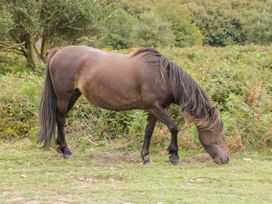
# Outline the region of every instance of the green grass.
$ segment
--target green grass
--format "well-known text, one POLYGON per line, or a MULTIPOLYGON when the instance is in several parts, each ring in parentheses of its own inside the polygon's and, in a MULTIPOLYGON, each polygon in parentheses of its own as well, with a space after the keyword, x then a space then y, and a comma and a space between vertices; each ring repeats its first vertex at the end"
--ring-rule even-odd
POLYGON ((173 166, 167 162, 167 156, 161 153, 152 153, 153 165, 141 165, 139 158, 139 152, 125 152, 111 146, 98 147, 90 146, 85 152, 79 151, 79 148, 74 148, 74 160, 65 160, 53 150, 49 151, 44 151, 27 141, 12 143, 4 142, 0 143, 0 203, 272 203, 272 153, 241 153, 233 155, 229 165, 216 165, 212 161, 198 162, 187 156, 181 155, 184 162, 177 166, 173 166))

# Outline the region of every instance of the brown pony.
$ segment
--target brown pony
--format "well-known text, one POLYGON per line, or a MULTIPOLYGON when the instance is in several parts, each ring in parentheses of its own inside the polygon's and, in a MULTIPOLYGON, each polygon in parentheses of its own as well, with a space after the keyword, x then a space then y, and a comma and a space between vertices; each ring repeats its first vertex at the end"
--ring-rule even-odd
POLYGON ((149 48, 145 49, 140 49, 131 55, 114 54, 90 47, 80 46, 71 46, 59 49, 55 49, 49 52, 48 59, 48 66, 46 77, 44 92, 41 100, 40 113, 40 128, 38 142, 42 143, 46 146, 49 146, 56 124, 58 129, 56 141, 57 149, 66 159, 72 154, 67 145, 64 132, 65 117, 82 93, 89 101, 99 107, 117 111, 135 109, 145 109, 148 113, 147 124, 141 154, 143 163, 150 163, 149 152, 149 146, 154 127, 158 119, 168 127, 171 134, 171 142, 168 149, 169 153, 169 160, 174 164, 179 162, 177 138, 178 132, 178 128, 167 114, 165 110, 170 104, 174 103, 179 105, 187 120, 196 124, 199 132, 199 138, 201 143, 216 163, 227 163, 229 159, 229 152, 228 147, 224 138, 224 128, 218 112, 212 105, 203 89, 183 70, 179 66, 162 55, 154 49, 149 48))

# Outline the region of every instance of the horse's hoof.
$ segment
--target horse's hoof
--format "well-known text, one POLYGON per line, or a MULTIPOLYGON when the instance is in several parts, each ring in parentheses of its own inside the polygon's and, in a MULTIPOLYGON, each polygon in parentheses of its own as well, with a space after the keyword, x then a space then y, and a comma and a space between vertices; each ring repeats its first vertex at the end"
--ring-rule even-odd
POLYGON ((72 160, 73 159, 73 155, 71 154, 63 154, 63 158, 67 160, 72 160))
POLYGON ((143 164, 151 164, 152 162, 152 161, 149 157, 148 155, 147 155, 143 157, 143 164))
POLYGON ((143 164, 147 165, 152 164, 152 160, 150 159, 146 160, 143 160, 143 164))
POLYGON ((65 149, 64 147, 63 154, 64 159, 72 159, 73 157, 72 156, 72 152, 66 147, 65 149))
POLYGON ((170 164, 177 165, 181 163, 181 161, 179 160, 168 160, 172 163, 170 164))
POLYGON ((61 149, 59 145, 58 147, 57 145, 56 150, 59 154, 63 154, 62 150, 61 149))
POLYGON ((169 160, 173 165, 177 165, 181 163, 179 159, 179 156, 176 154, 172 154, 169 156, 169 160))

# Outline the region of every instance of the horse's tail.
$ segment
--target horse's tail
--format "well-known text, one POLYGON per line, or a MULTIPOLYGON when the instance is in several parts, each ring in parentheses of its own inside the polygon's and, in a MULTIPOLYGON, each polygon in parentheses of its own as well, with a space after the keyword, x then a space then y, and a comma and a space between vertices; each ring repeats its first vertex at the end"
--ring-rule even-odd
POLYGON ((57 102, 57 98, 54 89, 49 71, 49 62, 52 57, 57 51, 58 50, 51 50, 53 51, 49 53, 48 58, 48 64, 46 70, 46 77, 45 81, 44 88, 40 104, 39 116, 40 118, 40 124, 38 136, 37 143, 41 144, 42 142, 44 147, 48 147, 53 136, 55 132, 56 122, 57 102))

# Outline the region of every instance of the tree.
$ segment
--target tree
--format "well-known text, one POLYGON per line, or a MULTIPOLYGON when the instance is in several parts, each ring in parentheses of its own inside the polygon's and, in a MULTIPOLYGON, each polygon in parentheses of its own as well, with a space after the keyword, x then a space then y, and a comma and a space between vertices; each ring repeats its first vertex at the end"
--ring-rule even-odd
POLYGON ((244 44, 246 39, 245 40, 245 35, 243 31, 241 19, 239 13, 236 11, 225 7, 217 2, 213 3, 214 2, 207 2, 206 4, 197 6, 195 5, 191 7, 193 14, 194 20, 199 27, 203 33, 205 37, 204 39, 204 43, 214 46, 225 46, 233 44, 244 44))
POLYGON ((122 8, 118 8, 120 9, 115 10, 110 17, 106 22, 101 33, 101 36, 97 36, 100 38, 96 41, 95 46, 100 47, 110 47, 114 49, 121 49, 128 48, 132 46, 131 37, 132 30, 134 25, 137 23, 138 19, 130 14, 122 8))
POLYGON ((198 27, 193 23, 192 22, 191 18, 190 13, 187 7, 182 4, 179 0, 170 0, 172 1, 158 0, 160 1, 156 1, 156 4, 153 8, 154 12, 158 13, 161 18, 171 23, 171 28, 175 37, 175 46, 178 47, 182 47, 202 44, 203 38, 203 37, 198 27))
POLYGON ((107 19, 114 8, 115 1, 111 0, 69 0, 65 1, 59 0, 3 0, 0 6, 1 12, 0 17, 1 33, 6 33, 0 36, 0 49, 2 50, 15 52, 24 56, 31 67, 35 69, 40 61, 45 62, 45 56, 49 44, 63 44, 68 41, 71 43, 80 37, 85 36, 93 36, 101 30, 101 27, 107 19), (36 42, 40 40, 40 44, 36 42))
POLYGON ((136 0, 132 1, 128 0, 121 0, 121 6, 129 13, 134 16, 137 16, 141 21, 141 16, 145 13, 151 12, 157 14, 164 22, 168 22, 171 26, 172 33, 174 34, 175 42, 175 47, 181 47, 190 46, 198 44, 202 44, 203 37, 199 29, 194 22, 192 24, 191 15, 188 8, 179 0, 162 0, 150 1, 153 2, 148 4, 142 0, 136 0))
POLYGON ((168 47, 174 46, 174 37, 173 33, 171 29, 171 24, 167 22, 162 20, 159 16, 153 13, 149 12, 150 13, 143 13, 140 17, 140 22, 133 27, 132 38, 133 45, 137 46, 148 47, 161 47, 170 46, 168 47))
POLYGON ((268 45, 272 43, 272 13, 264 10, 262 12, 255 10, 257 9, 252 9, 247 11, 246 10, 245 17, 246 15, 246 19, 244 22, 243 30, 244 30, 247 40, 248 43, 253 43, 257 44, 268 45))
POLYGON ((204 43, 209 45, 222 46, 233 44, 241 44, 250 43, 270 45, 272 41, 271 20, 272 15, 271 14, 272 7, 271 0, 253 0, 249 1, 239 0, 211 0, 207 1, 199 0, 182 0, 192 13, 193 15, 193 20, 201 30, 204 36, 204 43))

